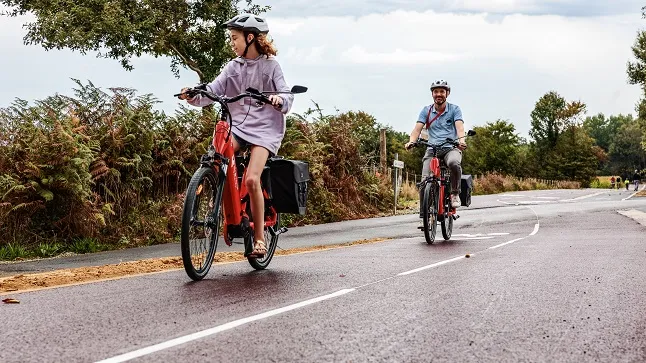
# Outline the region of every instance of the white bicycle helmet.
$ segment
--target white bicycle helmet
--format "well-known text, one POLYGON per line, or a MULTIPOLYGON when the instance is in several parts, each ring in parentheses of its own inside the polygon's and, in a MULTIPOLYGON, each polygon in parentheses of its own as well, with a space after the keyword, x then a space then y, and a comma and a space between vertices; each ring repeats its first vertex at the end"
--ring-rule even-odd
POLYGON ((432 91, 437 88, 443 88, 448 92, 452 91, 451 90, 451 88, 447 81, 440 79, 441 80, 437 80, 432 83, 430 89, 432 91))
POLYGON ((265 19, 256 15, 248 13, 243 13, 236 16, 221 25, 224 28, 237 29, 241 30, 255 33, 260 34, 266 34, 270 31, 267 23, 265 19))

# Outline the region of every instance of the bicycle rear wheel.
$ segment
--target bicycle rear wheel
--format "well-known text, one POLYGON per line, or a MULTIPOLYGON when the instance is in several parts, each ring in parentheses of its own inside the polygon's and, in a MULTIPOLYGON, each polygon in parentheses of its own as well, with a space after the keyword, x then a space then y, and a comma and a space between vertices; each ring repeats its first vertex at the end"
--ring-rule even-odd
POLYGON ((423 219, 423 228, 426 241, 429 245, 433 243, 436 235, 437 225, 438 198, 437 187, 434 182, 428 182, 425 187, 424 196, 422 203, 423 219))
MULTIPOLYGON (((249 263, 254 269, 259 270, 265 269, 268 266, 272 259, 276 249, 279 236, 277 233, 280 229, 280 214, 277 214, 277 218, 275 226, 271 227, 272 226, 267 227, 264 232, 267 251, 266 253, 262 258, 250 257, 247 258, 249 263)), ((251 233, 249 238, 253 238, 253 233, 251 233)))
POLYGON ((197 281, 203 279, 207 274, 212 264, 220 234, 221 224, 221 199, 224 179, 217 175, 214 169, 207 167, 200 167, 192 177, 186 192, 183 211, 180 246, 184 268, 190 278, 197 281))

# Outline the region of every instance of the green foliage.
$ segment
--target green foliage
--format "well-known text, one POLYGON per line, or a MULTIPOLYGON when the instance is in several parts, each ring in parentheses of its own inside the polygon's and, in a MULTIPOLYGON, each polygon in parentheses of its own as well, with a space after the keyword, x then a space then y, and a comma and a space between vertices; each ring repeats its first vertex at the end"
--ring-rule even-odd
POLYGON ((41 243, 37 246, 36 250, 36 254, 40 257, 51 257, 55 256, 63 251, 64 247, 62 244, 54 242, 50 243, 41 243))
MULTIPOLYGON (((173 118, 152 109, 157 102, 151 95, 138 95, 132 89, 114 88, 105 93, 91 84, 78 82, 73 97, 57 95, 32 105, 17 99, 10 107, 0 110, 0 126, 7 131, 0 136, 0 229, 10 231, 5 240, 19 241, 37 256, 48 256, 65 251, 81 253, 103 250, 108 244, 114 247, 133 246, 167 242, 178 236, 184 191, 191 175, 198 166, 198 157, 205 152, 214 126, 212 114, 182 107, 173 118)), ((376 176, 369 167, 378 152, 378 131, 381 127, 372 116, 360 111, 328 116, 318 108, 304 115, 289 116, 281 156, 310 162, 311 178, 308 215, 304 216, 285 216, 286 223, 319 223, 371 216, 392 208, 392 190, 388 178, 376 176)), ((400 142, 392 145, 395 149, 404 144, 400 142)))
MULTIPOLYGON (((640 85, 643 93, 642 98, 636 106, 638 122, 640 128, 642 141, 641 146, 643 150, 646 150, 646 31, 640 30, 632 47, 632 51, 634 56, 634 61, 627 64, 627 70, 628 80, 630 84, 640 85)), ((646 168, 646 161, 643 157, 638 168, 646 168)), ((642 18, 646 19, 646 6, 642 8, 642 18)))
POLYGON ((611 170, 614 174, 630 173, 635 169, 640 169, 646 166, 646 149, 642 148, 642 133, 640 127, 636 122, 623 124, 617 132, 610 147, 609 153, 610 161, 613 166, 611 170))
POLYGON ((537 102, 534 109, 531 114, 531 129, 529 133, 540 149, 545 150, 555 147, 558 141, 559 136, 563 130, 576 123, 581 114, 585 113, 586 105, 578 101, 568 102, 555 91, 550 91, 540 98, 537 102))
POLYGON ((473 195, 482 195, 500 193, 512 191, 538 190, 557 189, 576 189, 580 188, 580 183, 571 181, 553 181, 541 180, 533 178, 518 178, 493 172, 478 176, 474 181, 474 186, 473 195))
POLYGON ((0 248, 0 260, 8 260, 23 259, 29 257, 29 253, 25 246, 17 243, 8 243, 0 248))
POLYGON ((69 251, 79 254, 92 253, 103 251, 107 248, 92 238, 82 238, 73 241, 69 247, 69 251))
POLYGON ((106 93, 89 83, 85 85, 78 82, 74 97, 57 95, 31 105, 21 100, 16 100, 10 107, 0 110, 0 127, 8 132, 0 133, 0 229, 8 231, 7 240, 22 241, 27 245, 35 244, 40 239, 50 240, 56 238, 63 242, 81 238, 99 238, 106 242, 114 242, 123 234, 130 235, 133 240, 162 241, 162 236, 173 236, 179 225, 179 212, 167 210, 176 206, 177 195, 184 190, 192 172, 198 166, 197 155, 205 150, 205 127, 210 121, 208 114, 184 110, 175 117, 168 117, 154 110, 155 99, 149 95, 138 96, 130 89, 115 88, 106 93), (151 235, 137 240, 136 235, 151 235), (143 220, 132 216, 145 216, 143 220))
POLYGON ((571 126, 565 130, 559 139, 555 148, 546 154, 545 175, 557 180, 570 180, 579 182, 584 187, 589 187, 594 176, 598 165, 597 153, 595 150, 594 140, 588 136, 581 126, 571 126))
POLYGON ((632 62, 628 62, 627 69, 628 80, 630 84, 642 85, 642 88, 646 87, 646 31, 639 31, 635 41, 631 49, 635 60, 632 62))
POLYGON ((586 118, 583 123, 584 128, 590 137, 594 139, 596 144, 606 152, 608 152, 617 132, 623 125, 635 122, 632 115, 613 115, 607 118, 602 112, 596 115, 586 118))
POLYGON ((519 147, 521 143, 521 139, 515 131, 515 127, 512 123, 502 120, 498 120, 494 122, 488 122, 484 127, 473 127, 477 135, 468 141, 468 148, 463 154, 462 168, 472 174, 476 174, 481 175, 490 172, 516 174, 519 163, 519 147))
POLYGON ((378 150, 378 125, 373 117, 362 112, 350 112, 337 115, 327 115, 315 104, 315 109, 309 111, 304 115, 292 115, 288 117, 286 133, 281 149, 281 154, 287 158, 309 161, 311 178, 308 199, 309 213, 303 217, 289 217, 289 221, 296 224, 305 223, 328 222, 365 217, 391 207, 391 198, 385 197, 392 192, 389 181, 377 177, 367 169, 378 150), (376 134, 377 144, 373 143, 376 134))
MULTIPOLYGON (((31 13, 37 18, 25 26, 28 31, 24 39, 25 44, 39 44, 48 50, 67 48, 85 54, 94 50, 101 57, 119 60, 123 67, 128 70, 133 69, 131 59, 147 53, 155 57, 169 57, 171 61, 171 70, 178 77, 180 67, 191 69, 197 73, 202 83, 214 79, 222 67, 233 56, 224 30, 215 25, 223 23, 240 11, 240 0, 225 0, 221 1, 149 0, 136 1, 126 0, 87 0, 73 1, 55 0, 0 0, 0 4, 11 8, 5 15, 14 16, 31 13)), ((268 6, 253 5, 250 0, 244 0, 245 12, 260 13, 269 10, 268 6)))
POLYGON ((588 136, 579 122, 586 109, 586 105, 578 101, 568 102, 556 92, 550 91, 540 98, 531 114, 532 120, 532 127, 529 134, 535 139, 530 146, 530 170, 535 175, 545 179, 566 180, 574 180, 579 182, 584 186, 588 186, 605 157, 602 149, 595 145, 594 140, 588 136))
MULTIPOLYGON (((609 189, 611 186, 610 182, 607 179, 601 180, 598 178, 594 178, 596 179, 593 179, 590 185, 590 188, 596 188, 605 189, 609 189)), ((619 187, 621 188, 623 185, 619 187)))

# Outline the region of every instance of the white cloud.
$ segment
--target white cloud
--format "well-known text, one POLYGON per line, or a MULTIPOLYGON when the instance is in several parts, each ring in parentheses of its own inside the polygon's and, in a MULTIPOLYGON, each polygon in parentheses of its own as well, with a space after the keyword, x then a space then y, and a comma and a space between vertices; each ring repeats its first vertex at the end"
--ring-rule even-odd
POLYGON ((323 16, 359 16, 371 13, 387 13, 397 10, 402 10, 423 12, 429 10, 445 13, 471 13, 544 15, 550 14, 579 17, 630 14, 638 13, 643 4, 636 0, 486 0, 358 0, 348 1, 344 0, 310 1, 295 2, 290 0, 273 0, 270 15, 284 17, 303 17, 313 13, 323 16))
POLYGON ((301 21, 296 21, 282 20, 284 21, 268 22, 272 35, 277 36, 291 35, 305 24, 301 21))
POLYGON ((354 46, 340 54, 340 59, 351 63, 366 64, 379 64, 402 65, 431 64, 436 64, 450 61, 458 59, 459 55, 438 52, 426 51, 406 51, 398 48, 391 52, 370 52, 359 46, 354 46))
POLYGON ((294 60, 303 64, 319 64, 323 63, 323 59, 325 52, 326 46, 305 47, 301 48, 293 47, 293 46, 288 48, 286 53, 284 55, 285 58, 294 60))

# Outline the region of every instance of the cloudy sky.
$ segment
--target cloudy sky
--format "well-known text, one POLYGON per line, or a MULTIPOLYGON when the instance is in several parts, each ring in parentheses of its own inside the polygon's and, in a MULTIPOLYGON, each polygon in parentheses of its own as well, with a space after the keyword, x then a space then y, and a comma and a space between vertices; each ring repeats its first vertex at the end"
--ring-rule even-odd
MULTIPOLYGON (((311 90, 306 94, 297 96, 292 112, 303 112, 315 101, 327 112, 362 110, 400 131, 410 131, 422 107, 431 102, 428 86, 436 78, 448 79, 454 89, 448 100, 461 106, 468 128, 501 118, 513 122, 521 135, 526 136, 530 126, 529 115, 539 97, 553 89, 569 100, 580 100, 588 104, 588 115, 602 112, 606 114, 634 113, 634 107, 640 96, 640 88, 627 84, 625 68, 632 56, 630 48, 638 31, 645 28, 646 20, 641 19, 640 9, 643 4, 635 0, 551 0, 543 1, 521 0, 425 0, 356 0, 300 1, 276 0, 271 2, 272 10, 267 16, 271 31, 279 50, 279 60, 289 83, 306 85, 311 90)), ((25 46, 22 41, 25 32, 21 25, 30 18, 1 18, 0 22, 0 85, 0 107, 6 107, 16 97, 34 101, 56 93, 69 94, 74 85, 70 78, 89 80, 103 88, 118 86, 135 88, 141 93, 152 93, 163 102, 158 107, 171 114, 178 104, 171 96, 183 86, 195 84, 198 78, 191 72, 185 70, 177 80, 170 71, 168 60, 145 57, 134 61, 134 72, 122 70, 117 61, 86 56, 64 50, 47 52, 37 46, 25 46)))

